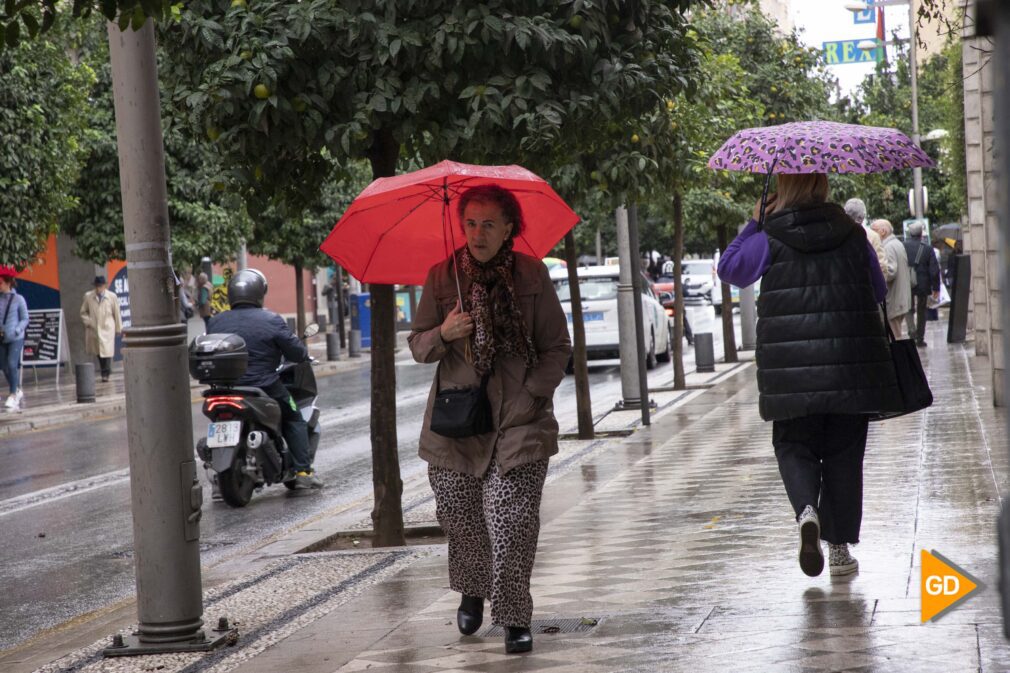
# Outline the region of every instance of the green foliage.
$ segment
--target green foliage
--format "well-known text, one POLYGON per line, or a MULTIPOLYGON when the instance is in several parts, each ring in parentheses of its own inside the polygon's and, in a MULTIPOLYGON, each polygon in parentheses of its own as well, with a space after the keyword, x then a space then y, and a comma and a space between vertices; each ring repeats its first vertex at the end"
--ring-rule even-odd
POLYGON ((293 214, 285 212, 282 206, 271 207, 253 219, 253 232, 247 244, 250 252, 304 268, 315 268, 328 265, 331 260, 319 250, 319 246, 353 200, 368 185, 370 172, 366 163, 360 161, 349 164, 346 170, 337 168, 331 177, 323 186, 320 197, 315 204, 293 214))
MULTIPOLYGON (((929 194, 929 209, 927 215, 935 225, 959 220, 964 208, 964 188, 965 172, 963 142, 963 97, 960 70, 960 42, 952 43, 942 52, 919 64, 918 91, 920 129, 923 136, 935 129, 945 129, 949 135, 941 141, 922 141, 922 147, 937 163, 936 169, 923 169, 923 183, 929 194)), ((849 113, 851 121, 868 125, 894 127, 911 136, 911 82, 908 58, 902 57, 878 64, 874 75, 868 77, 861 86, 859 95, 849 113)), ((834 189, 835 199, 843 201, 851 196, 858 196, 866 202, 869 217, 889 219, 899 232, 902 220, 909 218, 908 191, 913 183, 912 170, 899 171, 851 177, 839 183, 850 185, 849 190, 834 189)))
POLYGON ((85 65, 73 66, 59 41, 28 43, 4 50, 0 55, 0 147, 0 263, 23 266, 31 262, 44 247, 46 238, 55 231, 60 214, 72 206, 74 202, 71 192, 84 156, 83 134, 86 121, 87 94, 94 79, 94 73, 85 65))
POLYGON ((56 25, 60 16, 71 16, 75 18, 88 18, 95 9, 108 20, 117 22, 122 30, 130 26, 136 29, 142 27, 148 17, 164 20, 178 10, 178 0, 75 0, 68 2, 57 0, 5 0, 0 9, 0 53, 6 48, 14 48, 26 38, 34 39, 41 33, 46 33, 56 25))
MULTIPOLYGON (((62 217, 62 229, 74 238, 78 255, 102 265, 111 259, 126 259, 110 66, 104 21, 89 21, 82 27, 76 52, 79 57, 93 66, 98 76, 90 92, 85 146, 88 154, 87 161, 73 190, 76 206, 62 217)), ((203 256, 209 256, 215 261, 224 261, 232 257, 247 234, 249 221, 241 216, 241 201, 224 191, 216 155, 206 139, 190 137, 163 112, 166 123, 164 139, 173 261, 180 268, 193 268, 203 256)))
POLYGON ((231 169, 231 177, 252 201, 287 200, 293 211, 313 202, 332 168, 324 150, 339 163, 380 153, 384 141, 402 149, 402 158, 428 164, 448 157, 482 163, 519 162, 557 181, 560 191, 577 191, 593 170, 607 173, 613 194, 642 190, 654 165, 630 142, 639 113, 660 104, 660 91, 678 91, 686 85, 685 71, 694 53, 677 10, 690 2, 546 1, 475 3, 360 0, 352 2, 259 0, 245 7, 233 7, 225 0, 201 0, 189 4, 178 22, 169 27, 174 65, 163 72, 176 105, 193 128, 214 129, 219 135, 216 144, 231 169))

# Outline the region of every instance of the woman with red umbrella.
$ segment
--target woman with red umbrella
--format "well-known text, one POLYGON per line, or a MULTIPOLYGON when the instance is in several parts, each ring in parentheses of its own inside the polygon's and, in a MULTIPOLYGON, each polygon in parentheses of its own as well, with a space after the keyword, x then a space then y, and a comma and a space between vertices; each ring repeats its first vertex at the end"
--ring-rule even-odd
POLYGON ((513 192, 495 184, 484 184, 463 190, 455 205, 466 243, 451 256, 430 268, 408 341, 415 361, 438 364, 421 432, 418 454, 429 463, 429 479, 436 498, 438 520, 448 535, 450 586, 463 595, 456 619, 461 634, 474 634, 483 622, 484 599, 490 599, 493 623, 505 627, 506 653, 529 652, 533 646, 530 626, 533 606, 529 586, 539 532, 539 509, 549 458, 557 452, 558 425, 553 412, 553 393, 563 378, 571 350, 566 317, 544 264, 538 259, 512 250, 525 228, 522 207, 513 192), (434 404, 455 388, 481 392, 490 407, 489 425, 466 437, 433 424, 434 404))

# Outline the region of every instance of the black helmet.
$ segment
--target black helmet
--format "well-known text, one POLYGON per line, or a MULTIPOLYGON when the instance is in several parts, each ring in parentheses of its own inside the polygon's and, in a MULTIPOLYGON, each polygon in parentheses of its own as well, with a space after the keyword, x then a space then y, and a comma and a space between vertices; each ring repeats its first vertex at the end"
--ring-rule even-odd
POLYGON ((265 295, 268 289, 267 280, 263 273, 255 269, 249 268, 238 271, 231 279, 228 285, 228 303, 233 307, 240 304, 251 304, 262 308, 265 295))

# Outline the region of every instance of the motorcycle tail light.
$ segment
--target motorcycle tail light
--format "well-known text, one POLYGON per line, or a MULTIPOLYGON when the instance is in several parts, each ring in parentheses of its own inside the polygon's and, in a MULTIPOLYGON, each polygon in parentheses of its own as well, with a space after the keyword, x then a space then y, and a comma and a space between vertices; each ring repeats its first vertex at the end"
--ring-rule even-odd
POLYGON ((213 411, 218 408, 223 407, 237 409, 244 409, 244 404, 242 396, 213 396, 206 399, 206 411, 213 411))
POLYGON ((667 307, 665 310, 668 317, 673 317, 674 315, 674 309, 671 307, 667 307))

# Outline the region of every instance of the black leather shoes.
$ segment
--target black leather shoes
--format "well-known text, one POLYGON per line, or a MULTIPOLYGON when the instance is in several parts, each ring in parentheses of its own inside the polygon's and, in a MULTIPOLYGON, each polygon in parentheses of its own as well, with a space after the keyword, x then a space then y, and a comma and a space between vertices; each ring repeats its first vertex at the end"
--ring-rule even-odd
POLYGON ((525 627, 506 627, 505 644, 505 650, 507 654, 531 652, 533 643, 532 635, 530 629, 525 627))
POLYGON ((463 595, 460 605, 457 612, 457 625, 460 632, 464 635, 471 635, 479 629, 482 623, 484 600, 482 597, 474 597, 463 595))

